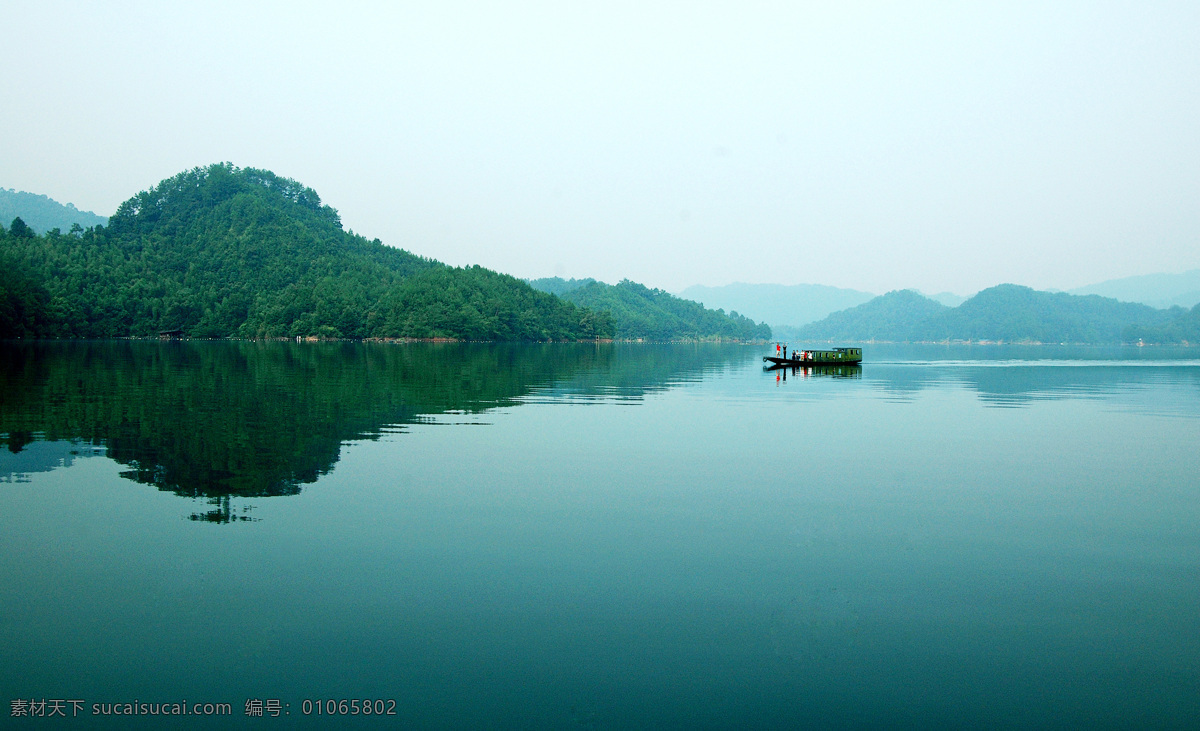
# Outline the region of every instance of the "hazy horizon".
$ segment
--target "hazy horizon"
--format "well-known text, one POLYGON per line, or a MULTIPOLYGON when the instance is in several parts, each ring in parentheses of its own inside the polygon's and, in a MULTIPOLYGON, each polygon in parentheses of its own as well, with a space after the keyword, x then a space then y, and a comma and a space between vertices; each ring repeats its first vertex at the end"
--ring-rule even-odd
POLYGON ((528 2, 483 9, 472 4, 357 5, 204 3, 183 7, 134 2, 113 7, 49 2, 9 8, 1 90, 11 112, 0 119, 8 149, 0 162, 0 184, 109 216, 123 200, 181 171, 219 161, 268 169, 313 187, 357 233, 455 265, 476 264, 521 277, 629 279, 670 291, 743 282, 825 285, 874 292, 908 288, 966 295, 1003 282, 1063 291, 1134 275, 1200 269, 1200 6, 1186 3, 959 6, 789 3, 566 6, 528 2))

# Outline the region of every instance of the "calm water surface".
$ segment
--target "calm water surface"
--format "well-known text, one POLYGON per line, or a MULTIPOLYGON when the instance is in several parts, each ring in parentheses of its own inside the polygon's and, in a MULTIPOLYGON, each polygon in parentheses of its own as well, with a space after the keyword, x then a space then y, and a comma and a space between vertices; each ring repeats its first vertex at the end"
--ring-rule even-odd
MULTIPOLYGON (((1200 713, 1200 350, 865 346, 863 368, 813 372, 763 371, 763 348, 739 346, 118 343, 0 344, 0 695, 4 699, 83 699, 82 723, 125 726, 128 719, 91 717, 92 703, 229 703, 240 725, 280 723, 245 717, 246 700, 277 700, 292 722, 329 720, 304 713, 306 699, 395 699, 396 720, 411 727, 632 728, 916 725, 975 727, 1193 727, 1200 713)), ((386 720, 360 716, 341 720, 375 729, 386 720)), ((214 719, 188 718, 182 727, 215 725, 214 719)))

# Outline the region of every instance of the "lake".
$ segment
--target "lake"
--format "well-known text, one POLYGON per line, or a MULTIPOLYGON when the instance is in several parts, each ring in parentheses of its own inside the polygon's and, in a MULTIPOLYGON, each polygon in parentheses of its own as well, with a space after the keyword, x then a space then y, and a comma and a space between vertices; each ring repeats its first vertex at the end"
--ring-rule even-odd
POLYGON ((241 725, 279 725, 248 713, 303 722, 427 728, 698 728, 827 726, 1186 727, 1200 716, 1200 349, 865 345, 862 368, 764 371, 761 345, 575 345, 156 342, 0 343, 0 689, 12 727, 41 724, 11 715, 40 700, 89 725, 129 726, 118 710, 149 714, 148 704, 210 704, 180 727, 227 725, 218 703, 241 725))

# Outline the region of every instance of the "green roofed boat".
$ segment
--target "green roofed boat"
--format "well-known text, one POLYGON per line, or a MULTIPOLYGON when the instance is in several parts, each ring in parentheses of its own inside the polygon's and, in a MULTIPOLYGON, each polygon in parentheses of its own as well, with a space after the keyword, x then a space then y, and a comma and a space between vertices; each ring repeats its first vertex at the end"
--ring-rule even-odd
POLYGON ((792 351, 790 358, 785 345, 780 352, 781 356, 767 356, 763 358, 764 362, 770 363, 770 368, 783 367, 801 367, 821 365, 856 365, 862 362, 862 353, 861 348, 834 348, 830 350, 804 350, 792 351))

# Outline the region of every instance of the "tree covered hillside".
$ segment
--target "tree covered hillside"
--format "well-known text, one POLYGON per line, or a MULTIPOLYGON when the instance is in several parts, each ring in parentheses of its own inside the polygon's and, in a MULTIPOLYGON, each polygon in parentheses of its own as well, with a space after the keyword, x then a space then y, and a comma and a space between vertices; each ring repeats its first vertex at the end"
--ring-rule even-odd
POLYGON ((945 313, 949 308, 912 290, 897 290, 874 298, 860 305, 836 312, 815 323, 799 328, 797 334, 798 339, 853 341, 879 340, 883 341, 902 342, 922 339, 918 335, 919 327, 924 323, 945 313))
POLYGON ((1140 304, 1123 302, 1096 295, 1083 296, 1039 291, 1027 287, 1010 284, 1003 284, 982 291, 962 304, 925 323, 917 332, 918 339, 934 341, 948 339, 1084 343, 1120 343, 1124 329, 1136 323, 1160 324, 1174 315, 1140 304))
POLYGON ((260 337, 313 335, 335 337, 444 337, 497 340, 586 339, 613 335, 609 318, 535 290, 520 280, 477 267, 455 268, 343 231, 337 211, 323 204, 314 190, 266 171, 219 164, 182 173, 122 203, 107 225, 50 232, 41 237, 17 220, 0 238, 0 337, 99 337, 144 336, 177 329, 192 337, 260 337))
POLYGON ((611 313, 615 325, 617 337, 624 339, 643 339, 661 341, 689 339, 765 340, 771 338, 771 330, 766 324, 759 324, 734 312, 727 315, 721 310, 709 310, 699 303, 681 299, 659 289, 651 289, 634 282, 624 280, 614 286, 597 281, 566 291, 562 297, 581 306, 611 313))
POLYGON ((1123 332, 1123 341, 1128 342, 1140 342, 1161 344, 1175 343, 1200 344, 1200 303, 1187 310, 1173 307, 1173 311, 1179 314, 1170 321, 1157 326, 1132 325, 1123 332))

